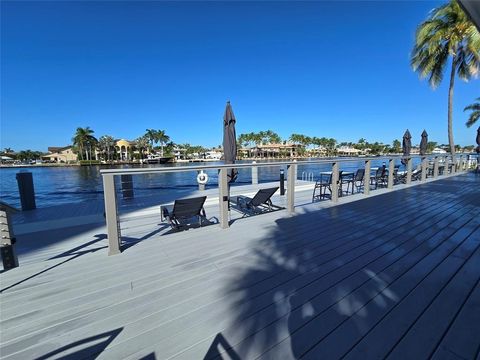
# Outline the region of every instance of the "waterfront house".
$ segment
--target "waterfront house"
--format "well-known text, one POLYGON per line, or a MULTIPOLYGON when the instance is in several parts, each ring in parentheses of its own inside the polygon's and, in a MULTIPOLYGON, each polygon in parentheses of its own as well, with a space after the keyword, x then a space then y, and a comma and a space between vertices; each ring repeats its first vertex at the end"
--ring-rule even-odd
POLYGON ((131 160, 132 159, 132 155, 135 144, 133 141, 129 141, 124 139, 117 139, 115 143, 115 148, 120 160, 125 161, 131 160))
POLYGON ((287 143, 281 144, 273 143, 263 144, 259 144, 253 147, 247 148, 243 148, 239 149, 239 157, 242 158, 252 157, 257 158, 283 158, 290 157, 290 158, 302 156, 305 151, 305 146, 300 144, 291 143, 287 143))
POLYGON ((432 150, 432 154, 445 154, 448 152, 443 149, 437 147, 432 150))
POLYGON ((62 147, 48 147, 48 154, 42 156, 42 160, 46 160, 55 162, 60 163, 66 163, 77 162, 78 158, 77 154, 73 151, 73 147, 70 145, 62 147))
POLYGON ((357 156, 363 153, 361 150, 348 146, 340 146, 337 150, 337 154, 340 156, 357 156))
POLYGON ((221 160, 220 159, 222 158, 223 154, 222 152, 212 151, 207 151, 205 154, 205 159, 221 160))

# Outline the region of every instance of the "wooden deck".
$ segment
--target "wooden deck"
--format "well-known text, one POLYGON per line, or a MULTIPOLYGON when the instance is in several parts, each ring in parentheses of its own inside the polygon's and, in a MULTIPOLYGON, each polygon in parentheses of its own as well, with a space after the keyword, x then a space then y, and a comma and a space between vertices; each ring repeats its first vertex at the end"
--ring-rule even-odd
POLYGON ((144 225, 133 212, 125 212, 123 226, 128 247, 121 255, 106 257, 105 224, 94 222, 19 234, 20 267, 1 274, 1 335, 0 354, 2 359, 204 359, 333 359, 345 357, 351 359, 391 358, 396 359, 474 359, 480 356, 480 176, 471 173, 446 178, 334 206, 315 203, 298 207, 297 215, 289 217, 282 211, 236 220, 227 231, 213 226, 171 234, 165 233, 156 218, 146 216, 144 225), (29 250, 26 245, 34 241, 39 242, 29 250))

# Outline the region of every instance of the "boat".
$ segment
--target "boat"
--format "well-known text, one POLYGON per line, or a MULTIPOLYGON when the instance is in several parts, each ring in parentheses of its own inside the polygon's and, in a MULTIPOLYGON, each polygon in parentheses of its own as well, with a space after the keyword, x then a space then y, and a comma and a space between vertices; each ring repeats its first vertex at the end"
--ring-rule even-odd
POLYGON ((174 157, 163 157, 160 155, 155 154, 151 155, 148 155, 147 159, 144 159, 144 163, 151 164, 164 164, 168 163, 173 162, 174 157))

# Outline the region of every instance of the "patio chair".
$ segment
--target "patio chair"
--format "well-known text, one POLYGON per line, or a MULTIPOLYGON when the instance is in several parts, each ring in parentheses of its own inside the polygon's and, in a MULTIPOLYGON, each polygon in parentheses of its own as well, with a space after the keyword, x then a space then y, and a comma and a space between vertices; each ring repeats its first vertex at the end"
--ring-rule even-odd
POLYGON ((348 195, 350 184, 352 187, 352 195, 356 189, 359 193, 362 187, 363 189, 364 184, 363 184, 365 173, 365 169, 357 169, 357 170, 354 176, 346 179, 345 183, 347 184, 347 193, 348 195))
POLYGON ((257 214, 276 210, 283 209, 283 207, 277 206, 272 203, 271 198, 274 194, 280 187, 273 187, 271 188, 261 189, 257 192, 253 198, 248 197, 244 196, 237 196, 232 198, 232 202, 236 203, 239 208, 245 212, 244 217, 250 214, 257 214))
MULTIPOLYGON (((331 198, 332 188, 331 188, 333 176, 330 174, 324 178, 323 173, 315 183, 312 198, 312 202, 323 199, 327 198, 331 198), (327 194, 327 189, 329 190, 330 194, 327 194), (317 189, 319 193, 317 195, 317 189)), ((338 182, 337 181, 338 187, 338 193, 340 197, 342 194, 341 180, 343 171, 339 171, 338 182)))
POLYGON ((192 224, 191 220, 196 218, 200 227, 206 219, 206 214, 203 207, 206 200, 206 196, 193 198, 181 199, 176 199, 173 206, 161 206, 161 211, 162 221, 166 219, 172 228, 172 229, 177 230, 192 224))
POLYGON ((375 175, 370 177, 370 184, 375 186, 375 190, 376 189, 380 186, 386 187, 387 186, 387 182, 386 169, 383 165, 382 167, 380 167, 376 170, 375 175))

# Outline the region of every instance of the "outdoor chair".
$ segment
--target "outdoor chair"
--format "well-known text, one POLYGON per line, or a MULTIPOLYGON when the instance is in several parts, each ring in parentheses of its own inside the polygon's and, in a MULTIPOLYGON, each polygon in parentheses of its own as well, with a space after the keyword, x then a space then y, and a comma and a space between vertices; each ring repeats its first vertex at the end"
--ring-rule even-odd
POLYGON ((172 228, 172 229, 177 230, 183 227, 186 227, 194 223, 191 220, 195 219, 201 227, 206 218, 206 214, 203 207, 206 200, 206 196, 193 198, 181 199, 176 199, 173 206, 161 206, 161 211, 162 221, 166 219, 172 228))
POLYGON ((380 167, 376 170, 375 175, 370 177, 370 184, 375 186, 375 189, 382 186, 386 188, 387 184, 386 167, 382 166, 384 167, 380 167))
POLYGON ((248 197, 244 196, 237 196, 232 198, 232 202, 236 204, 240 210, 244 212, 244 217, 248 215, 254 214, 258 214, 278 210, 285 208, 272 204, 271 198, 274 194, 280 187, 273 187, 271 188, 261 189, 257 192, 253 198, 248 197))
MULTIPOLYGON (((325 178, 322 173, 320 177, 315 183, 312 198, 312 202, 323 199, 327 198, 327 197, 331 199, 332 189, 331 185, 333 179, 332 174, 328 174, 325 178), (327 194, 327 189, 331 193, 327 194), (316 193, 318 189, 318 194, 316 193)), ((339 171, 338 182, 337 181, 338 187, 338 193, 340 197, 342 194, 341 180, 343 171, 339 171)))
POLYGON ((357 170, 354 176, 346 179, 345 183, 347 184, 347 195, 351 184, 352 188, 352 194, 354 194, 355 189, 358 193, 363 188, 364 184, 365 169, 357 169, 357 170))

